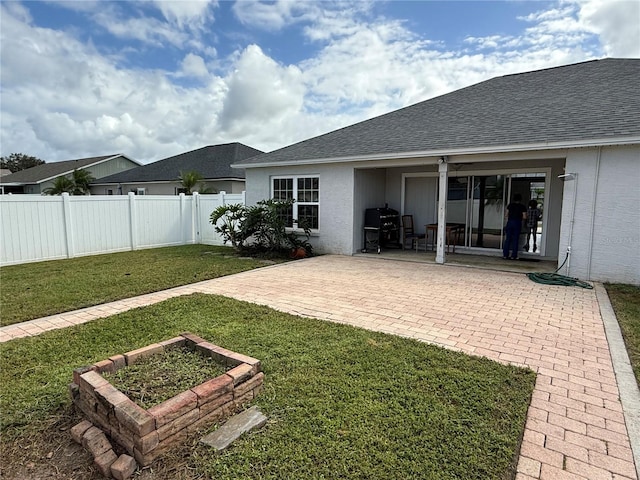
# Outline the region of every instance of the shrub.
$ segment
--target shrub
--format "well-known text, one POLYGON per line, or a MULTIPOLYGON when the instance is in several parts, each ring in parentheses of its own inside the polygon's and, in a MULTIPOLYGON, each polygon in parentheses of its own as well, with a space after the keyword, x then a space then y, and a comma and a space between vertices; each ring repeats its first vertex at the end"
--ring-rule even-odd
POLYGON ((210 221, 214 226, 215 231, 221 235, 225 243, 229 242, 238 251, 252 249, 259 252, 276 253, 280 254, 293 248, 304 247, 308 255, 312 255, 312 246, 308 241, 311 232, 308 225, 300 225, 304 233, 287 231, 287 219, 294 200, 280 201, 270 199, 260 201, 254 206, 246 206, 237 204, 221 206, 215 209, 210 217, 210 221))

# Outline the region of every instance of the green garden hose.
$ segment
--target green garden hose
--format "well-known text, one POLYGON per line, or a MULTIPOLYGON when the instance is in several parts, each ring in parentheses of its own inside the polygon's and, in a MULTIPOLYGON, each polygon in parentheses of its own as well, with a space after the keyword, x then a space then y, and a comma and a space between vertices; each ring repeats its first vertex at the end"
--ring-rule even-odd
POLYGON ((593 289, 592 285, 586 282, 580 281, 579 279, 562 275, 557 273, 564 265, 568 258, 568 252, 564 261, 560 267, 553 273, 544 272, 540 273, 535 272, 527 273, 529 279, 537 283, 548 285, 571 286, 575 286, 588 289, 593 289))

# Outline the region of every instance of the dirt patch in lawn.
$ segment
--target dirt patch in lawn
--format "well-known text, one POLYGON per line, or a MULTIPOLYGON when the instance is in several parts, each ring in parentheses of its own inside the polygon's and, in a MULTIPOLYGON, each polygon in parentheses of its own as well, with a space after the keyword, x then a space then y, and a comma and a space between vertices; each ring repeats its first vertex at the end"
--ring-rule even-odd
MULTIPOLYGON (((84 418, 73 406, 68 406, 46 421, 32 424, 11 442, 4 442, 0 457, 0 478, 19 480, 100 480, 104 479, 95 466, 89 452, 72 440, 69 430, 84 418)), ((190 480, 203 478, 201 474, 196 474, 192 458, 193 453, 204 431, 193 435, 190 440, 172 450, 151 465, 136 472, 135 478, 139 480, 190 480)), ((115 444, 114 446, 118 455, 122 453, 115 444)))

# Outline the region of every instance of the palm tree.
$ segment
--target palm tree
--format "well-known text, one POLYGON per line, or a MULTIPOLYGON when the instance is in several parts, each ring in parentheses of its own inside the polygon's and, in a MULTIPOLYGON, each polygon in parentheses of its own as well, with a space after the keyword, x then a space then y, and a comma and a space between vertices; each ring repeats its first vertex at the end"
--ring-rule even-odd
POLYGON ((72 180, 74 184, 73 195, 86 195, 89 191, 89 184, 96 179, 94 178, 88 170, 84 169, 77 169, 72 172, 72 180))
POLYGON ((195 171, 189 171, 183 173, 181 170, 179 178, 181 182, 182 188, 185 189, 185 195, 191 195, 193 189, 200 181, 204 179, 204 178, 199 172, 195 171))
POLYGON ((53 182, 52 186, 43 190, 43 194, 48 195, 61 195, 62 193, 66 193, 73 194, 76 187, 72 180, 65 176, 61 176, 56 178, 53 182))

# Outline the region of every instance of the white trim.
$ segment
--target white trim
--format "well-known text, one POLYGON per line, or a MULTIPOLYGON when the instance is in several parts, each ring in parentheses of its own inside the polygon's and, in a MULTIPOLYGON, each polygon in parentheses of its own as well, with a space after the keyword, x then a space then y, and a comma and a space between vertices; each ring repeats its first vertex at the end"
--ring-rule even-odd
POLYGON ((321 191, 320 184, 320 174, 301 174, 299 175, 273 175, 269 177, 270 189, 270 198, 274 198, 274 186, 273 181, 277 179, 292 179, 292 194, 294 199, 292 216, 293 214, 293 223, 292 227, 287 227, 287 231, 299 232, 298 231, 304 232, 299 228, 297 222, 297 205, 316 205, 318 209, 318 228, 312 228, 310 229, 313 234, 318 234, 320 230, 321 191), (303 178, 318 178, 318 202, 298 202, 295 197, 298 189, 297 184, 297 180, 303 178))
POLYGON ((233 164, 232 168, 256 168, 334 163, 351 162, 361 162, 375 160, 396 160, 420 157, 435 157, 429 164, 437 165, 439 157, 444 156, 486 154, 563 149, 574 148, 629 145, 640 143, 640 136, 596 139, 586 141, 560 142, 548 142, 529 144, 519 144, 477 147, 453 148, 438 150, 411 151, 394 153, 374 154, 359 156, 351 156, 316 158, 304 160, 277 161, 260 163, 241 163, 233 164))
MULTIPOLYGON (((134 181, 136 180, 121 182, 103 182, 95 181, 91 183, 91 186, 116 185, 148 184, 162 184, 179 183, 180 181, 178 178, 173 180, 150 180, 134 181)), ((246 182, 246 178, 232 177, 224 177, 222 178, 210 178, 204 179, 200 182, 228 181, 237 181, 246 182)), ((126 171, 120 172, 125 173, 126 171)))

